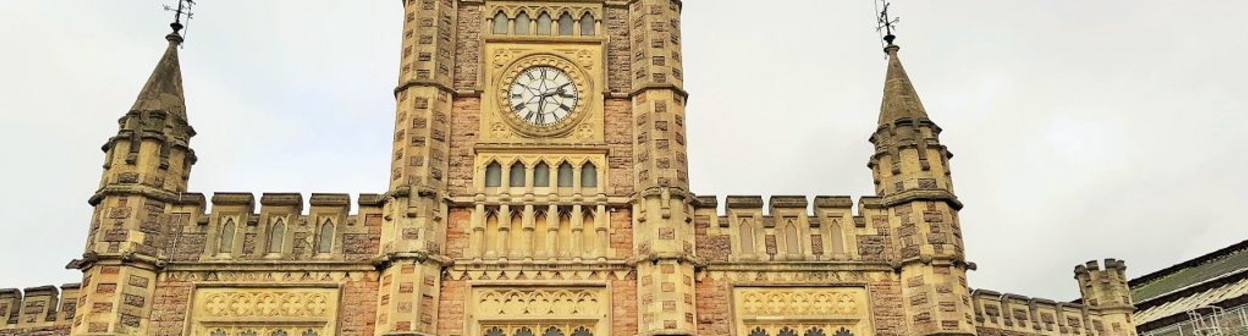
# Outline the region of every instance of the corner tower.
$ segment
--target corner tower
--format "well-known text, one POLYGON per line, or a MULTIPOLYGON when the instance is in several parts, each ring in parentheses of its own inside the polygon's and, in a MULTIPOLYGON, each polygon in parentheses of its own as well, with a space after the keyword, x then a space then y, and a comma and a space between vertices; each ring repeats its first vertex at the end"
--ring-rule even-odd
POLYGON ((1104 259, 1103 267, 1094 260, 1075 267, 1074 272, 1080 290, 1082 302, 1090 308, 1098 309, 1100 314, 1100 320, 1093 320, 1089 328, 1103 335, 1133 336, 1137 333, 1132 317, 1135 310, 1131 296, 1130 288, 1127 282, 1125 261, 1114 259, 1104 259))
POLYGON ((928 116, 898 56, 900 47, 893 43, 895 37, 890 34, 886 39, 888 44, 884 50, 889 58, 878 126, 870 141, 875 146, 875 154, 870 158, 868 166, 872 169, 877 194, 889 215, 888 232, 891 247, 890 258, 900 277, 907 329, 914 334, 974 335, 975 329, 965 272, 974 266, 966 262, 958 215, 962 205, 954 194, 948 160, 952 156, 939 139, 940 129, 928 116))
POLYGON ((197 158, 188 143, 195 133, 188 121, 178 54, 178 48, 183 39, 178 33, 182 26, 175 22, 174 32, 166 36, 167 48, 130 110, 119 121, 119 132, 102 146, 105 153, 104 171, 99 189, 89 201, 95 208, 83 259, 72 261, 69 267, 82 270, 83 274, 80 309, 72 328, 72 334, 117 335, 146 335, 157 270, 167 261, 167 248, 170 235, 166 207, 181 197, 186 190, 191 168, 197 158))

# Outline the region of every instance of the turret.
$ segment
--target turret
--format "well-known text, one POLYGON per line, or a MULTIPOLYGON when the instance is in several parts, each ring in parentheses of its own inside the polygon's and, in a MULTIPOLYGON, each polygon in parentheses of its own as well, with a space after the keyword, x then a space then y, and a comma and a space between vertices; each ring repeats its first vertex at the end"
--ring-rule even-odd
POLYGON ((1125 273, 1126 269, 1125 261, 1110 258, 1104 260, 1104 269, 1094 260, 1074 268, 1075 278, 1078 282, 1082 299, 1085 304, 1091 307, 1110 309, 1123 309, 1128 308, 1133 309, 1133 303, 1130 296, 1130 290, 1125 273))
POLYGON ((976 331, 971 317, 972 309, 967 299, 970 293, 966 280, 966 271, 974 267, 965 260, 958 211, 962 206, 954 194, 947 159, 952 157, 938 139, 941 130, 929 117, 898 55, 900 47, 893 43, 896 37, 890 34, 884 39, 889 43, 884 50, 889 59, 877 129, 869 140, 876 148, 867 165, 872 169, 877 192, 881 205, 888 215, 887 232, 892 240, 890 258, 901 279, 903 296, 908 298, 906 306, 906 321, 911 334, 973 335, 976 331))
POLYGON ((157 272, 167 258, 168 236, 172 235, 168 206, 179 201, 186 190, 191 168, 197 159, 188 142, 196 133, 188 122, 179 61, 178 49, 183 39, 178 33, 182 25, 173 23, 174 32, 166 36, 168 44, 163 55, 130 109, 119 121, 119 132, 102 146, 106 154, 100 188, 89 201, 95 208, 83 259, 71 262, 69 267, 83 270, 82 306, 94 309, 83 310, 78 323, 74 325, 72 334, 146 334, 151 308, 153 284, 157 272))
POLYGON ((1135 336, 1136 332, 1132 316, 1135 309, 1131 297, 1126 275, 1126 265, 1124 261, 1110 258, 1104 260, 1103 266, 1094 260, 1075 267, 1074 272, 1079 285, 1082 301, 1085 305, 1099 313, 1101 320, 1093 320, 1090 326, 1098 335, 1127 336, 1135 336))

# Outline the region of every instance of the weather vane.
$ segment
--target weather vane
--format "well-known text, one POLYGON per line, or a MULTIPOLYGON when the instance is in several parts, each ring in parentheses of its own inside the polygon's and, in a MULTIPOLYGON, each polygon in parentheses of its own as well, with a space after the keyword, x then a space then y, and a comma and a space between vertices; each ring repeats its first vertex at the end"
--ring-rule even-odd
POLYGON ((881 38, 891 46, 896 38, 894 34, 895 25, 900 21, 900 18, 894 18, 890 16, 889 11, 891 4, 888 0, 877 0, 876 5, 876 9, 878 13, 877 19, 878 23, 877 30, 885 35, 881 38))
POLYGON ((197 3, 193 0, 179 0, 176 6, 165 5, 163 10, 174 12, 174 22, 169 25, 173 30, 174 34, 178 34, 182 30, 187 27, 190 21, 194 16, 192 9, 197 3))

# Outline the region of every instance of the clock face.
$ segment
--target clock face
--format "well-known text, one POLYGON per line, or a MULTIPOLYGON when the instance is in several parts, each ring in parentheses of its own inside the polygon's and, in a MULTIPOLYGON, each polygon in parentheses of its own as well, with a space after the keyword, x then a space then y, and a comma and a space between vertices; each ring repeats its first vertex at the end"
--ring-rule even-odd
POLYGON ((556 125, 567 119, 573 114, 581 100, 580 92, 570 76, 563 70, 555 67, 542 65, 531 67, 521 71, 519 75, 512 80, 508 93, 509 108, 519 120, 534 126, 545 127, 556 125))

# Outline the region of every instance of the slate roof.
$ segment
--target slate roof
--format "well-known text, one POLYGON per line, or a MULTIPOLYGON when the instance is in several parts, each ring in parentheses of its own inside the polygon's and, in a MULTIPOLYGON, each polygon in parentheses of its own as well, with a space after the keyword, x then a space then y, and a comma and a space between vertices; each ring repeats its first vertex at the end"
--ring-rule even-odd
POLYGON ((1247 240, 1213 252, 1132 280, 1129 283, 1137 310, 1134 314, 1134 321, 1142 332, 1184 321, 1188 310, 1215 305, 1227 308, 1248 303, 1248 240, 1247 240))
POLYGON ((1145 302, 1171 292, 1203 282, 1225 274, 1231 273, 1248 268, 1248 240, 1241 242, 1219 250, 1129 281, 1133 300, 1137 303, 1145 302))

